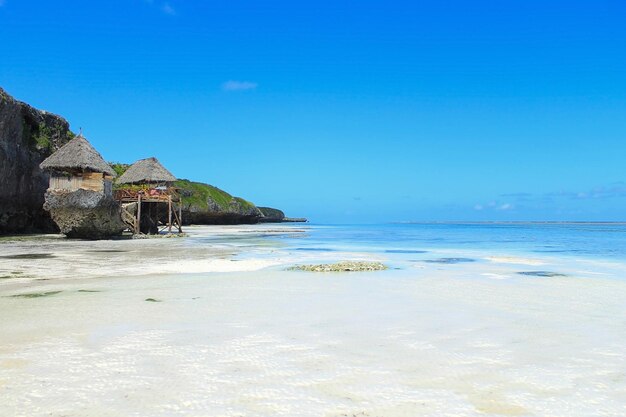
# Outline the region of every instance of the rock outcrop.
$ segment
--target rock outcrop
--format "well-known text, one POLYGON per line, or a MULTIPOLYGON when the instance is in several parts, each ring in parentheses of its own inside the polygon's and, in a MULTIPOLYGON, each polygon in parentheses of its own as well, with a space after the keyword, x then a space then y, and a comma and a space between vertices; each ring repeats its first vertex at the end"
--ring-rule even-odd
POLYGON ((59 227, 61 232, 71 238, 102 239, 118 235, 127 227, 122 221, 120 214, 120 207, 119 203, 102 192, 80 189, 72 192, 50 191, 45 194, 45 200, 44 209, 49 211, 54 221, 59 227))
POLYGON ((287 270, 314 272, 352 272, 375 271, 388 270, 387 266, 380 262, 356 261, 343 261, 338 263, 328 264, 306 265, 298 265, 290 268, 287 270))
POLYGON ((260 222, 269 223, 276 223, 283 222, 285 218, 284 212, 278 209, 267 207, 258 207, 261 212, 263 216, 260 220, 260 222))
POLYGON ((293 223, 307 223, 309 219, 305 218, 293 218, 285 217, 282 221, 282 222, 293 223))
POLYGON ((218 188, 207 184, 185 180, 178 180, 174 184, 180 191, 182 199, 182 212, 183 224, 251 224, 258 223, 263 216, 262 212, 253 204, 239 197, 234 197, 226 192, 218 188))
POLYGON ((263 217, 258 221, 264 223, 305 223, 309 221, 305 218, 290 218, 285 216, 284 212, 278 209, 266 207, 259 207, 259 209, 262 213, 263 217))
POLYGON ((69 123, 61 117, 32 107, 25 103, 16 100, 0 88, 0 234, 35 232, 56 232, 58 229, 47 212, 43 209, 44 197, 49 181, 48 175, 38 167, 41 162, 74 136, 69 129, 69 123))

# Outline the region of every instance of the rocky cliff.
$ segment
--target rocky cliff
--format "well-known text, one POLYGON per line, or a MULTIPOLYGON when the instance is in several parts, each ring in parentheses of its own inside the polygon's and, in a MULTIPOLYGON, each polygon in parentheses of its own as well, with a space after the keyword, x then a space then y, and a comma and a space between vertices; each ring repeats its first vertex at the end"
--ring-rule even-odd
POLYGON ((25 103, 16 100, 0 88, 0 234, 32 232, 49 232, 58 231, 49 214, 43 209, 44 195, 48 186, 48 176, 39 168, 39 164, 49 155, 73 137, 67 121, 61 117, 32 107, 25 103))
POLYGON ((284 221, 285 217, 284 212, 278 209, 267 207, 258 207, 264 217, 259 221, 269 223, 276 223, 284 221))
POLYGON ((258 207, 258 208, 264 216, 258 220, 259 222, 266 223, 305 223, 309 220, 305 218, 294 218, 286 217, 283 211, 275 208, 265 207, 258 207))
POLYGON ((260 210, 252 203, 238 197, 234 197, 228 193, 216 187, 206 184, 182 179, 175 182, 173 185, 179 188, 182 199, 183 207, 183 224, 249 224, 258 223, 263 216, 260 210))

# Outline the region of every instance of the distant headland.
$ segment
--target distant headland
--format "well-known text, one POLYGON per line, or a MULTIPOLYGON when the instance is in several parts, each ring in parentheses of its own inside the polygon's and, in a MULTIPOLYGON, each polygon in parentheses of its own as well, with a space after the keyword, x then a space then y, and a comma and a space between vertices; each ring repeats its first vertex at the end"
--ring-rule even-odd
MULTIPOLYGON (((133 228, 128 216, 108 222, 103 213, 116 209, 118 203, 125 204, 119 197, 120 190, 127 190, 125 198, 131 195, 146 195, 157 201, 154 193, 166 195, 165 189, 174 190, 171 197, 160 197, 168 208, 171 219, 162 213, 153 216, 152 225, 136 225, 136 231, 143 230, 157 231, 161 222, 170 228, 178 221, 178 226, 193 224, 251 224, 263 222, 306 222, 304 218, 290 219, 280 210, 267 207, 258 207, 253 203, 208 184, 175 177, 154 158, 147 158, 132 165, 124 163, 107 163, 82 134, 76 135, 70 130, 68 122, 62 117, 33 107, 15 99, 0 87, 0 234, 39 233, 56 233, 60 230, 71 235, 78 230, 77 237, 104 237, 115 234, 121 228, 133 228), (139 171, 129 182, 126 172, 140 162, 139 171), (168 174, 153 181, 149 174, 153 172, 168 174), (103 236, 95 231, 103 227, 103 236), (148 176, 141 179, 141 173, 148 176)), ((137 210, 130 215, 144 219, 137 210)))

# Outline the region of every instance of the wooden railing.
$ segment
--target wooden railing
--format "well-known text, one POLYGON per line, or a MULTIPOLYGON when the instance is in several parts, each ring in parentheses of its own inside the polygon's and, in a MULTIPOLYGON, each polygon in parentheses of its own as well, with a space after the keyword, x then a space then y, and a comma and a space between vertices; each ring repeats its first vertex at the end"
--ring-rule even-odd
POLYGON ((114 191, 114 196, 116 200, 126 202, 138 201, 140 195, 142 201, 159 201, 168 202, 171 196, 172 201, 179 201, 179 196, 175 189, 169 188, 164 190, 155 188, 147 188, 143 189, 119 189, 114 191))

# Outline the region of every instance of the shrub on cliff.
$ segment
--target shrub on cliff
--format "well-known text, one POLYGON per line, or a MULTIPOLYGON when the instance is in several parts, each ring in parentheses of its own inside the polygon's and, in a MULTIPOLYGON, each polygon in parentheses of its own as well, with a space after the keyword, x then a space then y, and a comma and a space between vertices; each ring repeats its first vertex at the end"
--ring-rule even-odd
POLYGON ((219 214, 229 214, 242 216, 261 217, 262 215, 258 208, 252 203, 244 199, 238 197, 234 197, 228 193, 218 188, 208 184, 192 181, 185 179, 178 179, 173 185, 181 190, 180 191, 184 209, 196 213, 219 214))

